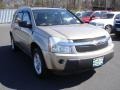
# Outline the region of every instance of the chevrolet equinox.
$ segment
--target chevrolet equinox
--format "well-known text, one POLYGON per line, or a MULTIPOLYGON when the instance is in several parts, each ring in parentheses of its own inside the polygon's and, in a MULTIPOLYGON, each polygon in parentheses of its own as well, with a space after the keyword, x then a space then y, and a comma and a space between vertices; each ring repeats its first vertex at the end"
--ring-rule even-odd
POLYGON ((44 76, 47 70, 50 70, 67 73, 72 73, 85 71, 90 69, 94 69, 101 66, 111 59, 113 57, 114 53, 113 49, 114 45, 112 42, 110 35, 104 30, 91 25, 82 23, 72 12, 66 9, 60 8, 54 8, 32 7, 34 8, 26 7, 21 7, 15 12, 11 26, 10 36, 11 38, 11 48, 14 52, 18 48, 31 57, 33 62, 33 67, 35 71, 36 75, 40 76, 40 77, 44 76))

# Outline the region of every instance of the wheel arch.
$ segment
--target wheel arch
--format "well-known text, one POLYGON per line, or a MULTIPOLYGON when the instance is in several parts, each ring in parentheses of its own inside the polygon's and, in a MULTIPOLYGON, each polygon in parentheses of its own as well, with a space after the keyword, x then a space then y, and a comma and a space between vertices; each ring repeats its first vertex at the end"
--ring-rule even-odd
POLYGON ((43 53, 42 49, 38 43, 34 42, 32 42, 31 45, 31 57, 33 54, 33 52, 35 48, 39 48, 41 52, 41 54, 43 58, 47 69, 51 69, 52 67, 51 61, 50 58, 46 57, 47 56, 43 53))
POLYGON ((41 50, 41 54, 42 52, 41 48, 36 42, 32 42, 30 47, 31 51, 31 53, 32 55, 35 48, 39 48, 41 50))
POLYGON ((105 25, 105 31, 108 26, 111 28, 111 31, 108 33, 112 33, 113 31, 113 25, 112 24, 109 24, 105 25))
POLYGON ((114 26, 110 24, 106 24, 105 27, 108 26, 109 26, 113 27, 114 26))

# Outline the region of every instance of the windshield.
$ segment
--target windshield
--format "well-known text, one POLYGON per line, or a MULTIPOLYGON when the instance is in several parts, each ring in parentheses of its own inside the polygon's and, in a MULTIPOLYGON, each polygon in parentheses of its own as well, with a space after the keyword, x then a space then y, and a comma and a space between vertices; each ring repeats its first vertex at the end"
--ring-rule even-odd
POLYGON ((103 11, 99 12, 94 12, 92 15, 92 16, 97 17, 104 17, 102 16, 108 12, 103 12, 105 11, 101 12, 103 11))
POLYGON ((114 14, 104 14, 102 18, 105 19, 110 19, 114 17, 114 14))
POLYGON ((33 13, 35 21, 37 26, 43 26, 58 25, 62 25, 75 24, 79 24, 82 22, 77 18, 73 15, 73 14, 66 10, 60 9, 45 9, 39 10, 40 9, 36 10, 33 10, 33 13))
POLYGON ((89 16, 94 12, 84 12, 82 16, 85 17, 89 16))

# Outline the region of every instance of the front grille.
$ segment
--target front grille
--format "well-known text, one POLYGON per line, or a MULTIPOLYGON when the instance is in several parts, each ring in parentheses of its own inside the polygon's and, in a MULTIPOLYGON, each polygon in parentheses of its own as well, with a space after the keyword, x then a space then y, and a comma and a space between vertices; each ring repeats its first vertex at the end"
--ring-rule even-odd
POLYGON ((105 43, 101 45, 96 45, 98 46, 94 45, 84 46, 75 46, 76 50, 78 51, 76 52, 86 52, 98 50, 102 49, 108 46, 108 43, 105 43))
POLYGON ((102 37, 91 38, 81 39, 73 40, 74 43, 87 42, 95 40, 99 40, 104 39, 107 37, 105 36, 100 36, 102 37))
POLYGON ((115 25, 115 27, 120 28, 120 20, 116 20, 115 25))
POLYGON ((73 40, 75 44, 76 43, 88 42, 92 42, 88 45, 89 44, 85 45, 76 45, 75 47, 77 52, 87 52, 99 50, 104 48, 108 46, 108 41, 105 41, 101 43, 102 42, 97 42, 97 44, 90 44, 94 41, 99 41, 106 38, 104 35, 103 37, 91 38, 87 39, 73 40))
POLYGON ((120 28, 120 23, 118 24, 117 22, 115 25, 116 28, 120 28))

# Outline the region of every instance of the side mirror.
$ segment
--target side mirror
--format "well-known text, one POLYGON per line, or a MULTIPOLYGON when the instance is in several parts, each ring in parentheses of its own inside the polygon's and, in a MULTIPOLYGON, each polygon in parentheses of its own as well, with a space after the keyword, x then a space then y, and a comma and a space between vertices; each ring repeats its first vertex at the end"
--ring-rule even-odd
POLYGON ((32 24, 27 24, 27 21, 22 21, 18 23, 20 27, 28 28, 32 28, 32 24))
POLYGON ((15 21, 15 23, 18 23, 22 21, 20 18, 16 18, 15 21))

